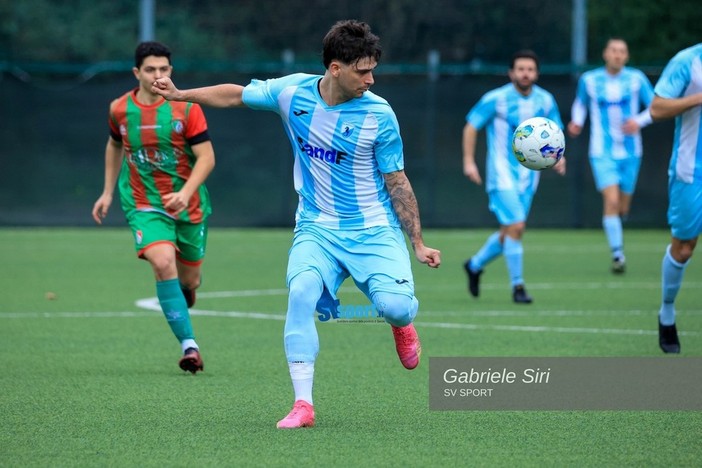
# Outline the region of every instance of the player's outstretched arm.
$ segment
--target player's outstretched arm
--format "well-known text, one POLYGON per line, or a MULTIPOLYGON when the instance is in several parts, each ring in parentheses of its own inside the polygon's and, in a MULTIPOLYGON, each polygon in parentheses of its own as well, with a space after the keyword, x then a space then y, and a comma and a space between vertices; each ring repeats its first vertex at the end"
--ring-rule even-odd
MULTIPOLYGON (((576 97, 571 107, 571 121, 568 123, 566 128, 569 135, 574 138, 579 136, 581 134, 584 123, 587 117, 587 108, 585 103, 580 98, 576 97)), ((579 84, 579 89, 585 85, 579 84)))
POLYGON ((674 117, 684 112, 693 107, 702 105, 702 93, 698 93, 678 98, 671 99, 655 96, 650 107, 650 113, 653 120, 662 120, 674 117))
POLYGON ((441 262, 440 251, 424 245, 417 201, 409 180, 403 170, 390 173, 384 174, 384 178, 388 189, 393 206, 403 227, 409 238, 416 256, 419 261, 433 268, 438 268, 441 262))
POLYGON ((462 138, 463 160, 463 171, 465 176, 474 183, 478 185, 482 185, 482 178, 475 162, 475 152, 478 130, 470 124, 468 122, 464 127, 462 138))
POLYGON ((151 88, 152 92, 161 95, 167 100, 192 102, 212 107, 244 107, 242 98, 243 86, 235 84, 221 84, 212 86, 182 90, 178 89, 169 77, 162 77, 154 81, 151 88))

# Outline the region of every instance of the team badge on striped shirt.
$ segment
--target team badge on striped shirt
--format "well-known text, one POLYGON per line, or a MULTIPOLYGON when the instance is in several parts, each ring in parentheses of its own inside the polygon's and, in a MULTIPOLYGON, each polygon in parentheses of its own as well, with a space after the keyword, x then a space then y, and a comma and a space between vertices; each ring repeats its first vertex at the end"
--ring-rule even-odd
POLYGON ((354 129, 354 125, 347 122, 343 122, 341 127, 342 131, 342 135, 345 137, 348 137, 353 133, 354 129))

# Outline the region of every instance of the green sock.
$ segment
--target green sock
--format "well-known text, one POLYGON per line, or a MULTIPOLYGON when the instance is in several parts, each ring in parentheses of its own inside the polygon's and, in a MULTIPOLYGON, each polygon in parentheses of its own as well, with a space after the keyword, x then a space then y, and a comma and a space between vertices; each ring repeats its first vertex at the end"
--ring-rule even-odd
POLYGON ((194 335, 186 302, 180 287, 178 279, 162 281, 156 282, 157 295, 161 308, 172 331, 176 337, 180 342, 187 339, 194 339, 194 335))

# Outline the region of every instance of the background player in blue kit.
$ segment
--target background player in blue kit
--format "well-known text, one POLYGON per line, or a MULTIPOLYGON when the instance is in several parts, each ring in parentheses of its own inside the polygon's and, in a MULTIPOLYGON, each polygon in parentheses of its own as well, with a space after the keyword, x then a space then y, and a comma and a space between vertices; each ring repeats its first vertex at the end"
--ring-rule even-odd
MULTIPOLYGON (((489 199, 489 208, 496 216, 501 228, 489 237, 479 251, 464 263, 464 268, 468 276, 468 290, 473 297, 478 297, 480 276, 485 266, 500 255, 504 255, 511 282, 513 302, 527 304, 533 301, 524 288, 523 269, 523 251, 522 238, 533 198, 539 182, 540 172, 530 170, 522 166, 513 155, 511 141, 516 127, 526 119, 534 117, 546 117, 563 126, 555 99, 549 92, 534 84, 538 78, 538 57, 533 51, 525 50, 514 54, 509 72, 511 82, 485 94, 467 115, 463 133, 463 169, 465 177, 479 185, 483 183, 475 161, 475 151, 478 132, 485 126, 487 136, 486 189, 489 199)), ((561 175, 565 174, 565 158, 553 167, 561 175)))
POLYGON ((673 146, 669 169, 669 195, 668 222, 671 227, 671 241, 662 260, 662 302, 659 314, 659 344, 664 353, 680 353, 680 346, 676 325, 676 312, 674 303, 681 286, 685 270, 695 249, 702 226, 702 42, 677 53, 666 66, 655 87, 655 95, 651 107, 651 114, 654 120, 665 119, 675 117, 675 128, 673 146))
POLYGON ((612 273, 625 273, 625 261, 622 222, 628 215, 641 163, 642 146, 640 129, 650 124, 652 120, 648 108, 653 98, 653 88, 649 80, 641 71, 625 66, 629 58, 627 42, 620 38, 610 38, 603 52, 604 66, 584 73, 579 79, 576 96, 571 109, 571 121, 568 125, 569 135, 573 137, 580 135, 589 110, 590 122, 589 159, 597 190, 601 192, 603 200, 603 215, 602 224, 612 255, 612 273), (642 112, 640 107, 646 107, 642 112))
POLYGON ((365 23, 349 20, 336 23, 323 39, 324 76, 296 74, 264 81, 254 80, 247 86, 224 84, 188 90, 178 90, 168 78, 156 80, 153 89, 168 99, 193 102, 218 107, 247 107, 279 113, 292 146, 294 157, 294 186, 299 196, 293 245, 290 251, 287 275, 289 294, 284 337, 284 343, 295 395, 293 410, 277 424, 279 428, 311 427, 315 421, 312 394, 314 366, 319 347, 314 315, 315 309, 328 310, 339 306, 334 294, 349 275, 392 327, 397 352, 403 365, 410 370, 418 365, 421 346, 412 322, 418 310, 410 261, 401 227, 406 231, 418 261, 435 268, 440 265, 440 252, 424 245, 416 197, 404 172, 403 146, 396 117, 388 102, 369 91, 381 53, 379 40, 365 23))

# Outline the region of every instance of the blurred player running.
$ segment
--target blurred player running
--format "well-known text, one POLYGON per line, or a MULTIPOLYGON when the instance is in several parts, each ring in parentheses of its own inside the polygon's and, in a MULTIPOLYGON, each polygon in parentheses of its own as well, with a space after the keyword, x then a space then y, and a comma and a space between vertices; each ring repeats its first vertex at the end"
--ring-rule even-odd
POLYGON ((605 66, 584 73, 579 80, 576 95, 571 111, 572 119, 568 126, 569 136, 576 137, 581 133, 589 108, 590 124, 589 159, 596 186, 603 199, 603 213, 602 224, 611 252, 613 273, 624 273, 626 266, 623 237, 623 221, 628 215, 641 163, 642 149, 640 129, 650 124, 652 120, 648 108, 641 111, 641 107, 650 105, 653 98, 653 88, 647 77, 641 71, 625 66, 629 58, 627 43, 621 38, 610 38, 603 52, 605 66))
MULTIPOLYGON (((526 222, 541 174, 523 167, 512 154, 512 135, 519 124, 528 118, 547 117, 563 127, 556 102, 551 93, 536 85, 539 67, 538 57, 533 51, 523 50, 514 54, 509 71, 510 83, 488 92, 475 104, 466 117, 462 142, 464 175, 475 184, 482 185, 482 178, 475 161, 475 154, 478 132, 485 126, 487 135, 486 188, 490 209, 495 215, 500 225, 499 230, 493 233, 476 253, 464 263, 464 269, 468 277, 468 291, 474 297, 479 297, 479 284, 483 269, 500 255, 504 255, 510 278, 513 302, 520 304, 530 304, 533 298, 527 293, 523 276, 523 250, 522 238, 526 228, 526 222)), ((566 169, 564 157, 553 168, 562 176, 566 169)))
POLYGON ((201 284, 201 264, 205 254, 207 238, 207 218, 211 211, 209 196, 204 182, 214 167, 215 158, 204 115, 199 105, 190 103, 169 102, 151 90, 154 80, 171 75, 170 49, 158 42, 143 42, 136 47, 134 75, 140 85, 111 103, 109 115, 109 135, 105 153, 105 176, 103 193, 94 204, 92 216, 99 225, 111 206, 115 186, 118 180, 121 204, 132 232, 138 257, 149 261, 155 275, 157 296, 164 315, 182 350, 179 367, 194 374, 205 368, 195 339, 188 309, 195 303, 195 289, 201 284))
POLYGON ((702 43, 681 51, 672 58, 665 68, 655 87, 655 95, 651 108, 651 116, 656 120, 675 117, 675 127, 673 147, 669 167, 669 196, 668 221, 671 228, 671 243, 667 248, 662 260, 662 301, 658 316, 659 344, 664 353, 680 353, 680 345, 676 324, 675 300, 681 287, 685 271, 694 252, 702 226, 702 43))

